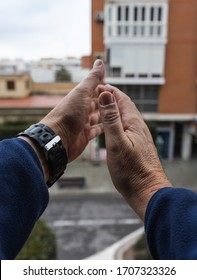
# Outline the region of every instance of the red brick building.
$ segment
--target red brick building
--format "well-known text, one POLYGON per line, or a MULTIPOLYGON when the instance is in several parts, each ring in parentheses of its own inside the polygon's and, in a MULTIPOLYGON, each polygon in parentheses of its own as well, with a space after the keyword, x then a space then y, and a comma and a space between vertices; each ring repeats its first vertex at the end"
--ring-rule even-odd
POLYGON ((156 134, 155 141, 159 148, 163 158, 171 159, 175 157, 179 157, 186 159, 197 155, 196 132, 197 108, 197 89, 196 85, 197 75, 197 0, 100 0, 92 0, 92 62, 99 57, 105 60, 107 67, 107 72, 105 82, 115 85, 121 89, 130 96, 144 116, 144 119, 149 122, 155 127, 156 134))

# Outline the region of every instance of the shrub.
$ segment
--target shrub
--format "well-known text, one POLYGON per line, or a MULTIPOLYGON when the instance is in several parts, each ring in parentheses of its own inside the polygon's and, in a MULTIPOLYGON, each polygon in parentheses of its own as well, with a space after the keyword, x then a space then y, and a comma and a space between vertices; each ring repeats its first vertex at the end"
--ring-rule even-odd
POLYGON ((43 220, 39 220, 36 224, 33 230, 21 251, 16 258, 16 259, 21 260, 51 260, 56 259, 56 241, 54 233, 52 231, 43 220))
POLYGON ((135 260, 150 260, 152 259, 147 246, 146 237, 144 233, 143 235, 140 239, 135 245, 134 248, 134 252, 135 256, 134 257, 135 260))

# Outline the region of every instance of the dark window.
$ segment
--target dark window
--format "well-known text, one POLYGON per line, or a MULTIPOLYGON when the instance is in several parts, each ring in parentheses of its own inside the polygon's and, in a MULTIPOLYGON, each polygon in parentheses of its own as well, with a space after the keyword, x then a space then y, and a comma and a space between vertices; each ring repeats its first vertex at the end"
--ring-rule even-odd
POLYGON ((154 34, 154 26, 150 26, 150 35, 153 36, 154 34))
POLYGON ((152 74, 152 77, 155 78, 160 78, 161 76, 161 74, 152 74))
POLYGON ((139 74, 139 78, 147 78, 149 76, 146 74, 139 74))
POLYGON ((145 7, 142 7, 142 21, 145 21, 145 11, 146 13, 145 7))
POLYGON ((158 26, 157 29, 157 34, 158 36, 161 35, 161 26, 158 26))
POLYGON ((118 6, 118 16, 117 14, 118 18, 118 21, 121 21, 121 8, 122 7, 118 6))
POLYGON ((158 12, 158 21, 162 21, 162 7, 159 7, 158 12))
POLYGON ((129 27, 127 26, 125 26, 125 35, 128 35, 129 33, 129 27))
POLYGON ((159 86, 148 85, 146 86, 136 85, 130 86, 122 86, 122 90, 127 94, 136 105, 140 112, 157 112, 159 95, 159 86))
POLYGON ((153 87, 152 91, 151 89, 147 89, 147 92, 145 92, 144 100, 145 99, 147 100, 158 101, 158 93, 153 87))
POLYGON ((140 87, 138 86, 127 86, 127 92, 126 92, 132 100, 138 100, 140 97, 140 87))
POLYGON ((133 74, 126 74, 125 77, 130 78, 134 78, 136 76, 133 74))
POLYGON ((109 21, 112 21, 112 10, 110 6, 108 12, 109 21))
POLYGON ((110 64, 110 57, 111 53, 110 49, 107 49, 107 53, 106 60, 107 64, 110 64))
POLYGON ((120 35, 121 35, 122 26, 117 26, 117 34, 120 35))
POLYGON ((134 21, 137 21, 138 19, 138 8, 136 7, 134 7, 134 21))
POLYGON ((143 108, 142 105, 140 108, 142 112, 157 112, 157 109, 158 105, 156 104, 143 104, 143 108))
POLYGON ((119 67, 114 67, 111 69, 112 73, 112 77, 120 77, 121 75, 121 68, 119 67))
POLYGON ((154 9, 155 8, 151 7, 150 18, 151 21, 154 21, 154 9))
POLYGON ((136 101, 140 99, 140 96, 138 92, 133 91, 129 93, 128 92, 129 97, 134 101, 136 101))
POLYGON ((145 26, 141 26, 140 33, 141 31, 140 35, 143 36, 144 36, 145 32, 145 26))
POLYGON ((26 89, 29 89, 30 87, 30 81, 28 80, 27 79, 25 83, 26 85, 26 89))
POLYGON ((126 16, 125 20, 128 21, 129 21, 129 7, 127 5, 125 8, 125 18, 126 16))
POLYGON ((15 82, 13 81, 7 81, 7 89, 10 90, 15 90, 15 82))

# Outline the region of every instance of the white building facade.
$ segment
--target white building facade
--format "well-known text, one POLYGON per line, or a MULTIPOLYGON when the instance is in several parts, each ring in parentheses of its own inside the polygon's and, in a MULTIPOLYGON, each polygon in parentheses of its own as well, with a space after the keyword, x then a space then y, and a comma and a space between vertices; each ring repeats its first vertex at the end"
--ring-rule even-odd
POLYGON ((105 0, 105 11, 104 34, 104 41, 107 52, 108 74, 106 81, 116 84, 151 84, 160 85, 164 83, 165 48, 167 41, 168 15, 168 0, 161 0, 157 1, 151 0, 143 0, 139 1, 133 0, 128 1, 124 0, 113 1, 105 0))

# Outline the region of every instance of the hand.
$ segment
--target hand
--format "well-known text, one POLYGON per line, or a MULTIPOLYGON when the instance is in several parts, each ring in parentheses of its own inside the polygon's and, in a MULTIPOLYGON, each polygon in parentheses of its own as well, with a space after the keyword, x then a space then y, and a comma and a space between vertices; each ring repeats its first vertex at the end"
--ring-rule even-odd
POLYGON ((108 167, 114 184, 117 189, 141 218, 144 219, 146 208, 149 201, 153 194, 159 189, 166 186, 171 186, 163 170, 160 162, 150 133, 148 128, 143 120, 141 115, 134 104, 127 95, 116 88, 109 85, 105 86, 100 86, 99 90, 101 93, 99 98, 101 118, 103 123, 106 141, 108 167))
POLYGON ((79 156, 86 146, 90 140, 97 136, 103 132, 103 126, 100 122, 98 107, 98 99, 95 95, 97 86, 104 76, 104 65, 101 60, 97 60, 94 64, 94 66, 87 77, 66 96, 45 118, 40 121, 42 123, 48 126, 56 132, 61 138, 64 146, 67 152, 69 162, 73 161, 73 160, 79 156))

